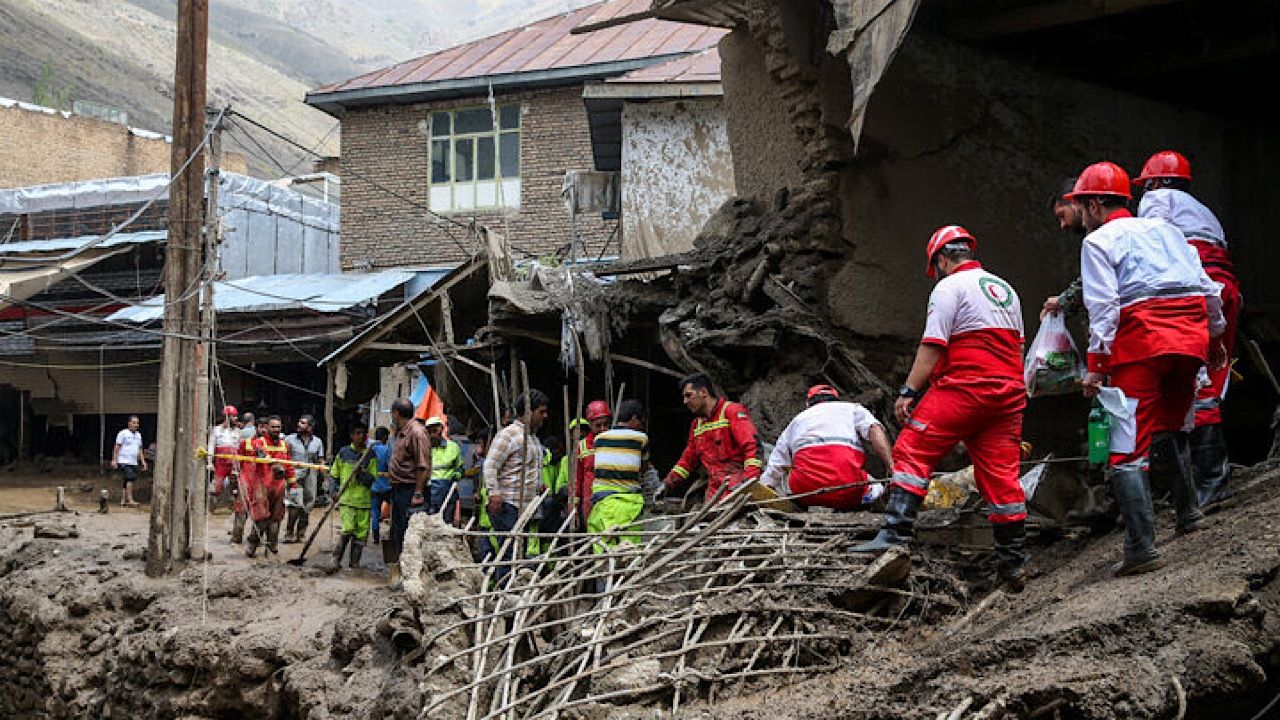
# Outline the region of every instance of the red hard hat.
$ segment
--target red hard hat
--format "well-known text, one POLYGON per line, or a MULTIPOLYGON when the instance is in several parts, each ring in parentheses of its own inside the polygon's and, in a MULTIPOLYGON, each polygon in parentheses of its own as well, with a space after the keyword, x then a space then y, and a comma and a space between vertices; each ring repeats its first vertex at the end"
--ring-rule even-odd
POLYGON ((587 405, 585 414, 589 422, 603 417, 607 417, 611 416, 611 412, 606 401, 602 400, 594 400, 587 405))
POLYGON ((807 400, 811 400, 815 397, 821 395, 830 395, 837 398, 840 397, 838 390, 831 386, 824 384, 819 384, 811 387, 808 391, 806 397, 807 400))
POLYGON ((947 245, 953 242, 966 241, 971 251, 976 251, 977 241, 967 230, 958 225, 949 225, 940 228, 934 232, 929 241, 926 250, 926 274, 929 279, 936 279, 936 273, 933 263, 933 259, 937 252, 947 245))
POLYGON ((236 407, 232 405, 224 406, 222 413, 225 416, 238 416, 238 411, 236 407))
POLYGON ((1075 200, 1084 196, 1094 196, 1101 195, 1122 197, 1127 200, 1132 198, 1130 180, 1124 169, 1114 163, 1103 161, 1089 166, 1078 176, 1073 191, 1065 196, 1067 200, 1075 200))
POLYGON ((1134 181, 1134 185, 1140 185, 1147 180, 1159 178, 1176 178, 1188 180, 1192 180, 1190 162, 1181 154, 1172 150, 1164 150, 1154 154, 1146 161, 1139 176, 1134 181))

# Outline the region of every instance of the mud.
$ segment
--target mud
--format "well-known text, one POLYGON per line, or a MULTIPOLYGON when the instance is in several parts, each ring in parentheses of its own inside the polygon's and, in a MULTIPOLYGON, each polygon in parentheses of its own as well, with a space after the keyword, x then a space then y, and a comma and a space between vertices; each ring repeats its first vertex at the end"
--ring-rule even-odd
MULTIPOLYGON (((283 563, 298 554, 301 545, 282 545, 283 557, 249 560, 227 537, 229 515, 215 515, 210 522, 210 562, 192 565, 174 576, 152 580, 143 574, 149 509, 111 507, 108 515, 97 514, 96 489, 69 494, 73 511, 0 520, 0 621, 10 632, 0 656, 0 716, 19 718, 239 718, 416 717, 423 698, 421 665, 401 665, 405 652, 391 641, 392 630, 403 627, 422 633, 417 613, 401 592, 386 587, 377 545, 365 552, 364 567, 329 576, 329 532, 322 530, 302 569, 283 563), (38 527, 73 527, 78 537, 36 538, 38 527)), ((0 491, 0 513, 48 509, 53 503, 53 484, 75 485, 64 478, 22 478, 0 491)))

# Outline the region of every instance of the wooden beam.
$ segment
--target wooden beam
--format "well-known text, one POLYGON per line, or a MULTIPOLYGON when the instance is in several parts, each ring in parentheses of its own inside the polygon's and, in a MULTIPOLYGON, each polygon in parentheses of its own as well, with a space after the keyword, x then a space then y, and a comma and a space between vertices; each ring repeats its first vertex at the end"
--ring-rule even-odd
MULTIPOLYGON (((610 356, 612 360, 631 365, 677 378, 685 377, 685 373, 644 360, 610 351, 610 356)), ((523 338, 554 347, 560 347, 560 341, 534 333, 517 329, 503 328, 494 328, 494 333, 523 338)))
MULTIPOLYGON (((382 342, 370 342, 365 345, 365 349, 390 351, 395 352, 436 354, 436 347, 426 344, 413 344, 382 342)), ((450 354, 482 349, 491 347, 493 343, 484 342, 459 346, 444 344, 438 346, 441 353, 450 354)))
POLYGON ((951 36, 964 40, 983 40, 1079 23, 1184 1, 1180 0, 1057 0, 1050 2, 1021 7, 1005 12, 993 13, 964 22, 957 23, 949 32, 951 36))

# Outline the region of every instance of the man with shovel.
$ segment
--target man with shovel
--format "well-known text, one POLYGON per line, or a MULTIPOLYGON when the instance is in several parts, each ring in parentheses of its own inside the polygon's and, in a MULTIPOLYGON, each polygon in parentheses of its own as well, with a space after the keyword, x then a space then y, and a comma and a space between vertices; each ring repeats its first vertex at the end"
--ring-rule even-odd
POLYGON ((351 444, 340 449, 330 469, 330 476, 339 483, 341 489, 338 501, 341 524, 341 534, 333 553, 334 562, 331 571, 339 570, 345 550, 350 547, 349 568, 359 567, 364 546, 370 527, 371 488, 378 471, 377 459, 367 446, 367 426, 358 422, 351 430, 351 444))

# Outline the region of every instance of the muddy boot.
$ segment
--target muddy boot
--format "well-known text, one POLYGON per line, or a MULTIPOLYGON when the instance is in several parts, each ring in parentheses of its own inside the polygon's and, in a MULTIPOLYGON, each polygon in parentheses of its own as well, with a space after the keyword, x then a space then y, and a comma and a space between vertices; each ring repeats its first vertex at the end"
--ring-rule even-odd
POLYGON ((295 529, 295 542, 302 542, 306 536, 306 532, 309 522, 309 510, 301 507, 298 511, 298 518, 295 529))
POLYGON ((241 544, 243 541, 244 532, 246 521, 246 515, 243 513, 235 513, 233 519, 233 523, 230 535, 232 544, 241 544))
POLYGON ((394 585, 400 581, 399 554, 400 556, 399 548, 396 543, 389 539, 385 539, 381 545, 383 554, 383 558, 388 570, 388 585, 394 585))
POLYGON ((248 558, 255 558, 260 542, 260 534, 256 524, 250 531, 246 546, 245 553, 248 558))
POLYGON ((267 524, 266 550, 268 554, 278 554, 278 540, 281 522, 275 521, 267 524))
POLYGON ((1230 472, 1228 464, 1226 441, 1221 424, 1213 424, 1196 427, 1191 433, 1189 440, 1198 504, 1202 506, 1225 499, 1231 494, 1228 485, 1230 472))
POLYGON ((1151 477, 1159 479, 1169 490, 1176 514, 1176 530, 1180 535, 1203 529, 1206 524, 1199 506, 1190 460, 1190 452, 1187 433, 1178 432, 1163 432, 1153 434, 1149 455, 1151 477))
POLYGON ((1015 522, 993 524, 994 545, 998 563, 998 573, 1006 588, 1015 593, 1021 592, 1025 588, 1027 571, 1026 567, 1029 557, 1025 550, 1025 521, 1020 520, 1015 522))
POLYGON ((1149 572, 1163 566, 1163 561, 1154 546, 1154 511, 1146 474, 1138 466, 1126 465, 1111 468, 1111 480, 1114 492, 1125 526, 1124 559, 1112 567, 1113 575, 1124 576, 1149 572))
POLYGON ((292 544, 296 542, 296 529, 298 522, 297 509, 290 506, 287 510, 287 518, 284 538, 280 541, 284 544, 292 544))
POLYGON ((851 551, 855 553, 869 553, 882 552, 893 547, 908 546, 914 539, 914 524, 918 510, 924 498, 911 493, 898 486, 890 486, 887 496, 884 526, 870 542, 854 546, 851 551))
POLYGON ((353 539, 351 545, 351 550, 349 558, 348 567, 353 568, 359 568, 361 563, 362 554, 365 544, 366 543, 353 539))
POLYGON ((331 567, 326 571, 331 574, 338 572, 341 566, 342 558, 348 546, 351 542, 352 536, 344 534, 340 536, 337 544, 332 552, 333 560, 331 567))

